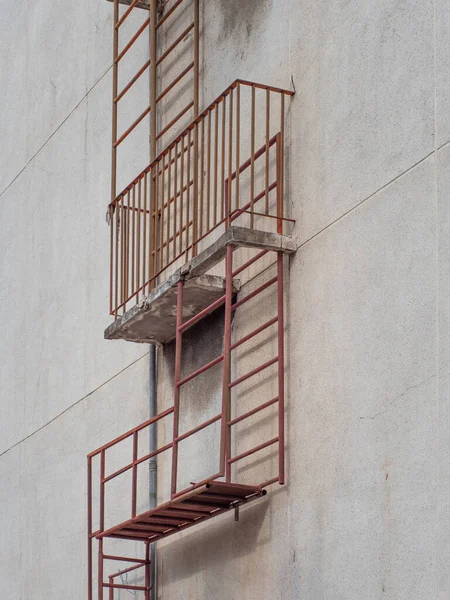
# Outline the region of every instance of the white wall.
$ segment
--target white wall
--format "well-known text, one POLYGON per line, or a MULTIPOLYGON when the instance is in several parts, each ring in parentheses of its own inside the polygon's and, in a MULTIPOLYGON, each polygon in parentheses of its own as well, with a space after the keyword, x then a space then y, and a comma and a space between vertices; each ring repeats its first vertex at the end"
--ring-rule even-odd
MULTIPOLYGON (((450 181, 450 45, 450 10, 445 0, 317 0, 213 0, 202 2, 204 103, 209 102, 237 77, 290 88, 292 80, 297 92, 289 107, 288 204, 297 223, 293 234, 300 247, 290 262, 288 334, 288 484, 242 512, 239 524, 230 514, 164 543, 159 560, 160 598, 357 600, 364 599, 414 600, 450 598, 449 562, 450 556, 450 434, 450 273, 448 192, 450 181)), ((4 3, 0 26, 0 72, 2 76, 0 199, 2 203, 0 245, 0 296, 2 313, 0 459, 0 592, 8 598, 85 598, 86 574, 85 454, 147 417, 147 350, 144 346, 102 340, 108 317, 108 228, 104 220, 109 194, 112 5, 102 0, 72 4, 42 0, 4 3)))

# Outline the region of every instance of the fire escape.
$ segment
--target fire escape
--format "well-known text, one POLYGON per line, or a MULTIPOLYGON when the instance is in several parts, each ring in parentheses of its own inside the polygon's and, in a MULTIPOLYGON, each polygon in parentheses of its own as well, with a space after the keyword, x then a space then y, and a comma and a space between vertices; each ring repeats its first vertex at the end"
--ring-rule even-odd
POLYGON ((173 380, 160 403, 162 412, 88 454, 88 600, 114 598, 115 590, 128 590, 150 599, 150 545, 264 496, 269 485, 285 483, 284 301, 286 256, 296 251, 289 234, 292 221, 285 214, 284 174, 285 162, 285 118, 291 91, 237 79, 203 110, 199 110, 200 32, 199 0, 169 0, 161 11, 158 0, 114 1, 114 31, 112 157, 112 192, 107 214, 110 230, 110 313, 115 319, 105 332, 105 338, 158 344, 173 351, 173 380), (203 364, 187 368, 183 358, 209 329, 212 318, 220 330, 221 351, 203 364), (157 506, 148 510, 148 462, 158 459, 162 474, 157 506), (133 109, 138 95, 150 98, 148 106, 140 107, 134 122, 123 124, 121 106, 134 92, 133 109), (127 157, 141 147, 145 167, 127 184, 127 157), (133 76, 125 60, 143 39, 148 54, 133 76), (149 431, 158 425, 158 447, 148 453, 149 431), (200 409, 194 407, 198 390, 210 389, 200 409), (202 377, 209 377, 209 388, 195 386, 202 377), (147 96, 135 92, 144 80, 147 96), (183 412, 189 402, 192 409, 187 420, 183 412))

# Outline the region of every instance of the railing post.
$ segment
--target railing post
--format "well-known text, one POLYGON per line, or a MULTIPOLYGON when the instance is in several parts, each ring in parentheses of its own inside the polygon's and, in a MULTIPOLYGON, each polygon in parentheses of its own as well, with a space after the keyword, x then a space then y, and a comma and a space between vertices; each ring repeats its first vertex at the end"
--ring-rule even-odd
POLYGON ((180 380, 181 368, 182 334, 181 328, 183 317, 182 318, 183 300, 183 282, 179 280, 177 291, 177 304, 176 327, 175 369, 174 384, 174 403, 173 424, 172 457, 171 488, 171 497, 173 498, 176 493, 177 487, 178 446, 176 439, 179 434, 179 409, 180 387, 178 384, 180 380))
POLYGON ((116 181, 117 157, 117 149, 116 145, 117 137, 117 100, 116 100, 118 93, 118 65, 117 61, 119 38, 118 21, 119 11, 118 0, 114 0, 113 33, 113 88, 112 111, 112 156, 111 179, 111 201, 115 200, 117 183, 116 181))
POLYGON ((281 138, 281 134, 277 134, 276 139, 276 172, 277 176, 276 183, 276 198, 277 202, 276 206, 277 214, 277 233, 282 234, 283 232, 283 208, 282 185, 282 179, 283 175, 282 170, 282 156, 281 138))
POLYGON ((278 425, 279 463, 279 483, 283 485, 285 480, 284 439, 284 411, 285 407, 284 400, 285 389, 284 380, 285 375, 284 371, 285 367, 284 360, 284 298, 283 287, 284 283, 283 270, 283 253, 279 252, 277 256, 277 279, 278 327, 278 412, 278 417, 279 421, 278 425))
POLYGON ((138 433, 136 430, 133 435, 133 456, 132 479, 132 517, 136 517, 137 505, 137 466, 138 444, 138 433))
POLYGON ((87 521, 88 533, 88 600, 93 600, 92 579, 92 533, 92 461, 91 457, 88 457, 87 462, 87 487, 88 509, 88 517, 87 521))
POLYGON ((230 445, 231 441, 229 420, 230 422, 230 409, 231 391, 230 387, 231 375, 231 327, 232 305, 232 279, 233 247, 228 243, 226 251, 226 276, 224 330, 223 371, 222 400, 221 434, 220 445, 220 468, 221 476, 225 475, 227 481, 231 481, 231 464, 227 461, 230 457, 230 445))

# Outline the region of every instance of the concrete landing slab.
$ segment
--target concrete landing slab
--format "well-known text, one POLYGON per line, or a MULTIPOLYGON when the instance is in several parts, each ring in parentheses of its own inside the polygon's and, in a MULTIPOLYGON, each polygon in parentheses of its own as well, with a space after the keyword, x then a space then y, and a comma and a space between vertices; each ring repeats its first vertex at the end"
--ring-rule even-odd
MULTIPOLYGON (((225 283, 222 277, 206 274, 210 269, 224 259, 227 245, 273 250, 289 254, 296 252, 296 246, 291 237, 239 227, 230 227, 219 239, 176 271, 164 282, 155 288, 148 296, 117 319, 105 331, 105 339, 120 339, 142 343, 165 344, 175 338, 177 285, 180 280, 184 280, 183 297, 183 318, 186 320, 198 313, 223 295, 225 290, 225 283)), ((239 292, 239 283, 235 282, 235 292, 239 292)))

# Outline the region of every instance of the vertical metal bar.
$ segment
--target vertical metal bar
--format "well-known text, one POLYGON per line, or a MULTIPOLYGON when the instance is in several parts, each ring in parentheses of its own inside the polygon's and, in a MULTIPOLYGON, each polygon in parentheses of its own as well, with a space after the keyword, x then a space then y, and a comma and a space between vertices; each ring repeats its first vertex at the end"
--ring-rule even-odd
POLYGON ((207 187, 206 210, 206 230, 208 231, 210 227, 210 215, 211 209, 210 205, 211 199, 211 189, 210 191, 211 183, 211 112, 212 111, 208 110, 208 130, 207 137, 208 135, 207 152, 207 187))
POLYGON ((156 27, 157 23, 157 0, 150 0, 150 22, 149 26, 150 32, 150 162, 154 161, 156 157, 157 120, 156 109, 157 85, 156 68, 157 70, 157 31, 156 27))
POLYGON ((204 206, 204 170, 205 148, 205 139, 204 132, 205 118, 202 118, 201 125, 201 137, 200 148, 201 152, 200 163, 200 202, 199 217, 200 221, 199 226, 199 236, 203 236, 203 228, 204 206))
MULTIPOLYGON (((114 588, 110 587, 109 590, 109 600, 114 600, 114 588)), ((108 578, 110 586, 114 583, 114 581, 113 577, 109 576, 109 578, 108 578)))
POLYGON ((133 456, 132 479, 132 518, 136 516, 137 504, 137 466, 138 444, 138 433, 136 430, 133 435, 133 456))
POLYGON ((283 279, 283 253, 279 252, 277 258, 277 286, 278 318, 278 391, 278 417, 279 421, 278 425, 279 451, 279 483, 283 485, 285 481, 284 442, 284 418, 285 402, 284 393, 285 395, 284 374, 285 367, 284 360, 284 299, 283 288, 284 284, 283 279))
POLYGON ((146 288, 145 286, 146 282, 146 257, 147 235, 147 221, 148 217, 147 212, 147 172, 145 172, 144 177, 143 184, 144 192, 143 215, 143 221, 142 260, 142 278, 143 292, 143 296, 145 296, 146 288))
POLYGON ((129 281, 130 253, 129 249, 130 235, 130 221, 131 223, 130 214, 130 190, 127 193, 127 203, 125 217, 126 226, 125 241, 125 266, 124 299, 123 314, 126 310, 127 300, 129 296, 129 281))
MULTIPOLYGON (((135 234, 136 224, 136 186, 134 183, 132 191, 132 206, 131 213, 132 211, 131 222, 131 238, 132 236, 131 245, 131 294, 135 293, 135 256, 136 252, 135 248, 136 238, 135 234)), ((128 295, 130 295, 130 290, 128 295)))
POLYGON ((266 93, 266 137, 265 160, 265 214, 269 215, 269 171, 270 167, 269 154, 270 148, 269 144, 270 138, 270 92, 267 88, 266 93))
POLYGON ((155 178, 155 167, 153 166, 149 173, 149 196, 150 216, 149 239, 149 280, 150 282, 148 291, 150 292, 154 285, 154 280, 156 260, 156 214, 157 208, 154 176, 155 178))
POLYGON ((92 568, 92 547, 93 541, 91 537, 92 531, 92 461, 91 457, 88 457, 87 462, 87 488, 88 510, 87 524, 88 526, 88 600, 93 600, 92 577, 93 577, 92 568))
POLYGON ((239 180, 240 158, 240 84, 238 81, 236 89, 237 94, 236 101, 236 147, 235 151, 236 157, 236 178, 235 182, 236 186, 235 191, 235 208, 238 209, 239 207, 239 180))
POLYGON ((139 297, 140 279, 140 262, 141 244, 142 242, 140 233, 141 229, 142 211, 141 200, 141 196, 142 178, 139 178, 138 183, 138 201, 137 224, 136 240, 137 245, 136 268, 136 288, 137 292, 136 297, 136 305, 139 301, 139 297))
POLYGON ((214 218, 213 225, 217 224, 217 211, 218 189, 217 187, 218 183, 218 148, 219 130, 218 126, 219 122, 219 111, 218 104, 216 104, 214 109, 215 113, 215 121, 214 144, 214 218))
POLYGON ((191 129, 188 133, 187 158, 187 178, 186 184, 187 188, 186 199, 186 258, 188 258, 189 238, 190 209, 190 188, 191 166, 191 129))
POLYGON ((151 582, 150 579, 150 545, 147 541, 146 543, 145 560, 146 560, 145 567, 145 585, 146 589, 145 594, 145 600, 150 600, 150 590, 151 586, 155 584, 155 582, 151 582))
MULTIPOLYGON (((160 190, 161 201, 160 222, 160 236, 159 243, 160 247, 159 264, 159 271, 162 271, 164 266, 164 217, 165 211, 164 207, 165 203, 165 187, 164 183, 165 167, 165 156, 164 153, 162 159, 161 178, 157 179, 160 190)), ((158 178, 159 169, 158 165, 156 170, 158 178)))
POLYGON ((103 544, 103 539, 101 538, 98 542, 99 546, 98 553, 98 600, 103 600, 103 544))
POLYGON ((119 15, 119 4, 118 0, 114 0, 113 33, 113 86, 112 117, 112 147, 111 190, 111 200, 114 200, 116 196, 117 180, 117 174, 116 170, 117 166, 117 149, 115 145, 117 140, 117 101, 115 101, 118 91, 118 62, 117 62, 119 38, 119 28, 116 27, 119 15))
POLYGON ((254 209, 255 187, 255 88, 256 87, 252 86, 251 91, 251 162, 250 185, 250 228, 253 229, 254 225, 254 209))
MULTIPOLYGON (((199 150, 198 145, 199 141, 198 128, 197 123, 194 128, 193 181, 193 210, 192 243, 193 245, 192 252, 193 257, 197 254, 198 224, 198 172, 199 150)), ((199 111, 199 66, 200 62, 199 57, 199 0, 194 0, 194 93, 193 102, 194 118, 197 118, 199 111)), ((187 232, 189 227, 189 217, 186 222, 187 232)), ((189 194, 188 201, 189 203, 189 194)))
POLYGON ((223 219, 225 215, 224 196, 224 191, 225 169, 225 151, 226 147, 225 140, 225 135, 226 113, 226 97, 224 97, 222 103, 222 145, 221 168, 221 219, 223 219))
POLYGON ((180 154, 181 158, 180 175, 180 210, 180 218, 179 241, 179 254, 183 253, 182 252, 183 238, 183 218, 184 204, 184 173, 185 151, 185 146, 184 148, 185 140, 184 135, 181 139, 181 150, 180 154))
POLYGON ((194 119, 198 117, 199 111, 199 72, 200 61, 199 52, 200 42, 199 33, 200 35, 199 27, 200 29, 199 20, 199 0, 194 0, 194 96, 193 98, 194 104, 193 108, 194 112, 194 119))
POLYGON ((282 213, 281 179, 282 177, 281 170, 281 162, 282 158, 281 143, 281 135, 279 132, 276 136, 276 211, 278 219, 277 220, 277 233, 282 233, 283 227, 283 221, 281 217, 282 213))
POLYGON ((120 272, 121 276, 120 281, 120 305, 122 306, 124 299, 124 265, 125 261, 124 257, 125 253, 125 221, 124 198, 122 195, 120 203, 120 231, 121 235, 120 242, 120 272))
POLYGON ((167 182, 168 180, 167 211, 167 217, 166 240, 166 265, 168 265, 170 260, 170 225, 171 203, 171 148, 169 148, 168 155, 167 182))
POLYGON ((104 517, 105 513, 105 508, 104 504, 105 500, 105 485, 104 481, 105 475, 105 450, 102 449, 100 459, 100 500, 99 498, 100 506, 100 510, 99 527, 100 531, 104 531, 104 527, 105 521, 104 517))
POLYGON ((110 314, 113 314, 113 306, 114 304, 113 300, 113 296, 114 276, 113 277, 114 269, 114 235, 115 231, 113 217, 114 219, 114 214, 113 205, 110 204, 108 208, 109 223, 110 231, 110 286, 109 290, 110 302, 110 314))
POLYGON ((198 124, 196 123, 193 130, 194 136, 193 161, 193 200, 192 215, 193 213, 192 222, 192 255, 195 256, 197 252, 198 226, 199 219, 198 198, 198 186, 199 154, 199 139, 198 124))
POLYGON ((182 335, 181 328, 183 317, 183 282, 179 280, 177 290, 176 326, 175 358, 174 397, 173 430, 172 465, 171 480, 171 497, 175 496, 177 489, 177 477, 178 455, 178 443, 175 441, 179 434, 179 402, 181 389, 178 383, 180 379, 181 369, 182 335))
POLYGON ((173 216, 174 223, 173 230, 174 228, 173 243, 173 258, 174 260, 177 254, 176 251, 177 226, 177 209, 178 201, 177 197, 178 191, 178 183, 177 179, 178 175, 178 141, 175 145, 174 170, 174 205, 173 212, 174 218, 173 216))
POLYGON ((233 256, 233 247, 228 243, 226 253, 226 278, 224 328, 223 373, 222 398, 221 434, 220 445, 220 474, 226 476, 226 481, 231 481, 231 466, 227 461, 230 455, 230 428, 228 424, 229 420, 231 392, 229 385, 231 380, 231 328, 232 306, 232 288, 233 256))
MULTIPOLYGON (((231 201, 232 197, 232 165, 233 143, 233 102, 234 90, 232 89, 230 90, 229 113, 229 126, 228 153, 228 174, 227 197, 228 209, 227 216, 231 215, 232 209, 232 205, 231 201)), ((229 222, 227 222, 227 226, 229 226, 229 222)))
POLYGON ((120 228, 120 204, 117 202, 115 205, 115 229, 114 233, 115 241, 115 263, 114 270, 115 268, 114 289, 115 287, 114 296, 114 304, 115 318, 117 319, 118 314, 119 294, 119 250, 120 228))
MULTIPOLYGON (((285 96, 283 93, 280 95, 281 109, 281 117, 280 130, 281 134, 280 143, 279 161, 280 165, 279 180, 280 208, 279 216, 284 219, 284 150, 284 146, 285 110, 285 96)), ((280 220, 278 230, 277 228, 278 233, 283 233, 283 222, 284 221, 280 220)))

